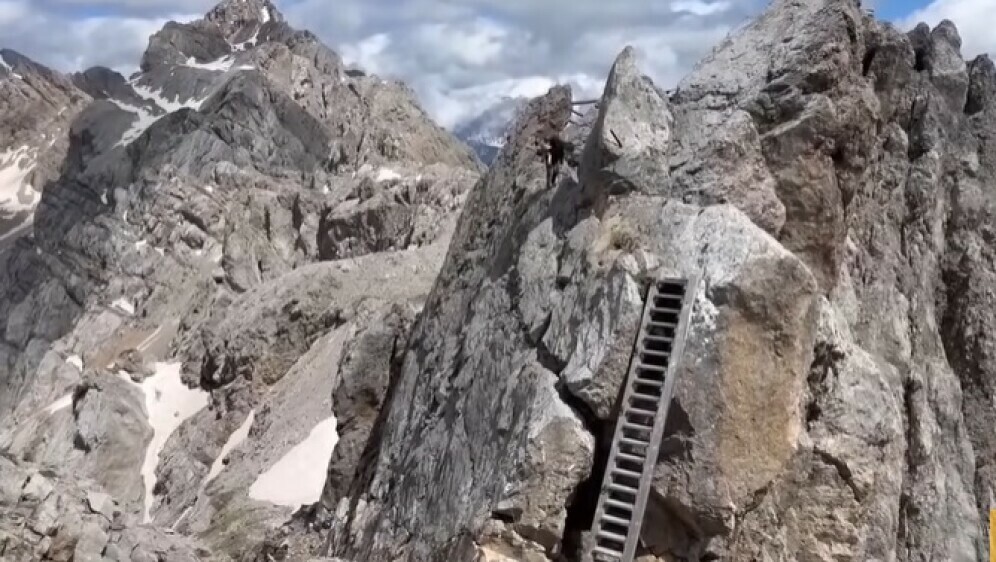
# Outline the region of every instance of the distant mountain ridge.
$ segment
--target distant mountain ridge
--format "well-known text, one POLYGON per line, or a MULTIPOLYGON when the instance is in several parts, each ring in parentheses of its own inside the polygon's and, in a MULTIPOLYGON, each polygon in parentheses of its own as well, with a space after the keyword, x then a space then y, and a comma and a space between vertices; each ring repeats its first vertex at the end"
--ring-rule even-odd
POLYGON ((508 97, 489 108, 477 117, 460 124, 453 129, 455 135, 469 145, 484 163, 490 165, 507 141, 509 129, 525 107, 530 99, 522 97, 508 97))

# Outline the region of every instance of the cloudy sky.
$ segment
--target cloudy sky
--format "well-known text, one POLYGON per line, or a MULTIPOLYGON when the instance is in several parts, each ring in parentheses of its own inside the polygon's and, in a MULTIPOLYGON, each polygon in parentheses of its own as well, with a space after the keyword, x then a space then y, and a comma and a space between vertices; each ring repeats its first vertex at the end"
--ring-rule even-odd
MULTIPOLYGON (((596 93, 615 55, 628 43, 637 48, 646 71, 664 88, 674 84, 715 43, 764 7, 767 0, 274 0, 291 24, 314 32, 346 58, 369 71, 406 80, 415 87, 427 109, 445 126, 451 126, 476 115, 506 95, 534 96, 542 93, 554 82, 568 82, 590 93, 596 93)), ((201 17, 217 0, 0 0, 0 47, 10 47, 64 72, 99 64, 130 73, 136 67, 149 35, 171 19, 183 21, 201 17)), ((967 57, 983 52, 996 53, 996 33, 990 31, 996 19, 996 0, 864 0, 875 7, 878 15, 907 29, 920 20, 933 24, 947 17, 959 26, 967 57)))

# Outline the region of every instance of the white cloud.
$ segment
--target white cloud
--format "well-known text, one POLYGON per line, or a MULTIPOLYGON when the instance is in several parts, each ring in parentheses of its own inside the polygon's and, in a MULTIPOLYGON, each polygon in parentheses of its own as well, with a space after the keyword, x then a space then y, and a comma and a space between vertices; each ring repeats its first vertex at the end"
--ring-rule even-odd
POLYGON ((414 31, 418 44, 436 56, 468 66, 482 66, 498 59, 502 54, 510 34, 509 29, 488 20, 480 19, 462 25, 451 23, 433 23, 420 26, 414 31))
POLYGON ((671 8, 675 13, 686 12, 699 16, 707 16, 724 12, 731 8, 730 2, 721 1, 711 2, 704 2, 700 0, 678 0, 672 3, 671 8))
POLYGON ((969 59, 979 54, 986 53, 996 55, 996 33, 992 30, 996 22, 996 0, 937 0, 925 7, 917 10, 899 22, 903 28, 910 29, 920 22, 926 22, 933 27, 941 21, 947 19, 955 23, 963 42, 962 54, 969 59))
POLYGON ((345 63, 358 66, 366 72, 377 74, 389 72, 390 59, 385 56, 386 51, 391 44, 391 38, 386 33, 379 33, 363 39, 354 45, 343 45, 339 52, 345 63))
POLYGON ((44 10, 42 5, 18 0, 8 1, 0 0, 0 47, 11 48, 46 65, 65 72, 74 71, 96 65, 107 66, 126 73, 138 68, 141 55, 148 43, 149 37, 169 20, 188 21, 199 16, 191 14, 168 13, 158 17, 118 16, 92 16, 74 17, 69 14, 44 10))

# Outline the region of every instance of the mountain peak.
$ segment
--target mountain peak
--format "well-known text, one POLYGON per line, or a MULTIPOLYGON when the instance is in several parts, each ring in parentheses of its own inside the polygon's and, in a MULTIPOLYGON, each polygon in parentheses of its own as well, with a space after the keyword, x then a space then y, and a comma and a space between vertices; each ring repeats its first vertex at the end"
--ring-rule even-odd
POLYGON ((221 27, 227 36, 231 32, 252 24, 264 25, 271 22, 284 22, 283 14, 268 0, 223 0, 205 15, 205 20, 221 27))

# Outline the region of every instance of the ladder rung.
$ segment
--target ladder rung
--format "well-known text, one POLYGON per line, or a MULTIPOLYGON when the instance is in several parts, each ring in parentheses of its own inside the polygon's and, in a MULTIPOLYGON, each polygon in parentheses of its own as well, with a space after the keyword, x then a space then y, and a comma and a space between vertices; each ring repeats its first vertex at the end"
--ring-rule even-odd
POLYGON ((677 327, 677 323, 662 322, 650 321, 646 324, 651 327, 661 327, 666 328, 673 329, 677 327))
POLYGON ((637 377, 635 380, 636 384, 649 386, 659 388, 664 386, 664 382, 662 381, 647 379, 637 377))
POLYGON ((631 394, 631 397, 643 400, 647 400, 652 401, 659 402, 661 397, 659 396, 648 395, 635 392, 631 394))
POLYGON ((663 373, 666 373, 666 367, 659 366, 646 364, 641 361, 637 363, 637 368, 646 370, 655 371, 663 373))
POLYGON ((629 407, 626 412, 629 413, 634 413, 651 416, 656 416, 656 412, 633 407, 629 407))
POLYGON ((628 519, 625 519, 606 514, 602 514, 602 520, 615 524, 620 525, 627 526, 632 522, 628 519))
POLYGON ((646 341, 650 341, 670 343, 674 341, 674 338, 671 337, 661 336, 645 335, 643 339, 646 341))
POLYGON ((629 445, 640 446, 644 447, 649 446, 649 442, 643 441, 638 440, 626 437, 620 438, 620 443, 629 445))
POLYGON ((636 424, 624 420, 623 425, 623 429, 630 429, 640 431, 648 431, 652 430, 652 426, 636 424))
POLYGON ((603 530, 599 530, 597 534, 598 538, 604 538, 615 541, 625 544, 626 540, 625 536, 603 530))
POLYGON ((647 349, 643 349, 640 353, 646 355, 669 358, 671 354, 668 352, 663 352, 655 351, 647 349))
POLYGON ((630 504, 609 498, 605 498, 604 504, 615 508, 628 510, 628 511, 632 512, 635 508, 634 504, 630 504))
POLYGON ((623 429, 634 429, 638 431, 649 431, 655 427, 652 425, 644 425, 632 422, 628 420, 623 420, 623 429))
POLYGON ((651 310, 652 313, 669 314, 676 314, 674 315, 680 314, 681 310, 677 309, 667 308, 654 306, 651 310))
POLYGON ((616 452, 616 458, 632 462, 642 463, 645 461, 645 457, 642 457, 626 453, 620 452, 616 452))
POLYGON ((594 553, 600 554, 618 559, 622 557, 622 552, 620 551, 611 550, 607 548, 599 546, 597 546, 592 549, 593 554, 594 553))
POLYGON ((613 491, 622 492, 632 494, 638 493, 638 489, 629 487, 618 483, 613 483, 608 484, 608 488, 613 491))
POLYGON ((619 468, 613 468, 612 471, 613 474, 621 476, 635 478, 639 479, 642 475, 639 473, 619 468))

